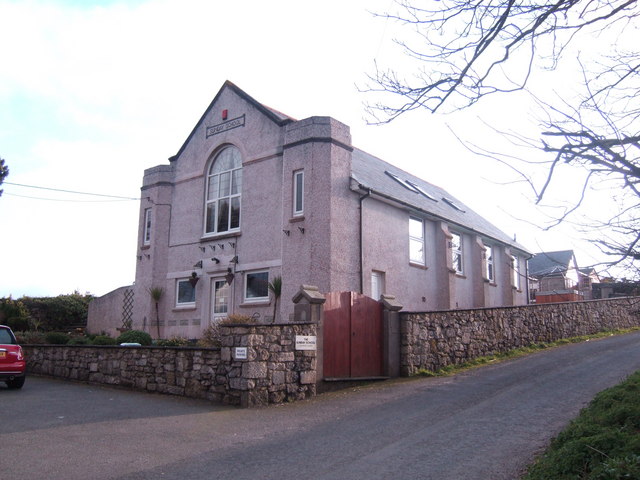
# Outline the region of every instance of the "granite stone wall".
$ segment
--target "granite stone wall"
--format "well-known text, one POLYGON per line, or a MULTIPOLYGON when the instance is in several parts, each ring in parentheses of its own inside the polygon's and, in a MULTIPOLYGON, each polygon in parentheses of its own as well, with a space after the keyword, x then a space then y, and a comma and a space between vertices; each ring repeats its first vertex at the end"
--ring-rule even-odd
POLYGON ((316 335, 316 323, 266 325, 237 325, 221 327, 221 348, 85 346, 31 345, 24 346, 30 373, 101 384, 120 386, 141 390, 199 398, 248 407, 302 399, 316 394, 316 350, 296 350, 295 335, 316 335), (237 357, 236 347, 246 348, 246 359, 237 357))
POLYGON ((511 349, 539 342, 548 342, 566 338, 616 329, 640 326, 640 297, 625 298, 499 308, 445 311, 424 313, 401 313, 400 327, 401 331, 401 375, 406 376, 414 374, 421 369, 435 371, 447 365, 460 363, 473 358, 507 351, 511 349))

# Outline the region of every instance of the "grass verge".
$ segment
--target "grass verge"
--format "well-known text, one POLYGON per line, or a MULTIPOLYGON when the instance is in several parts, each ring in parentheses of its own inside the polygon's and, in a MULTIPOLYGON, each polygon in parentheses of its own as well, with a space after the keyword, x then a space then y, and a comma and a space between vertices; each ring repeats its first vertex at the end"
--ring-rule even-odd
POLYGON ((434 377, 449 376, 463 371, 482 366, 520 357, 542 350, 572 343, 578 343, 632 332, 640 330, 639 326, 634 328, 605 331, 590 335, 572 337, 551 342, 544 342, 532 344, 531 345, 510 350, 506 352, 480 357, 457 364, 448 365, 436 371, 421 369, 417 371, 414 375, 419 376, 434 377))
POLYGON ((594 399, 567 428, 554 439, 547 450, 529 469, 523 480, 595 480, 640 479, 640 370, 625 379, 623 383, 599 393, 594 399))

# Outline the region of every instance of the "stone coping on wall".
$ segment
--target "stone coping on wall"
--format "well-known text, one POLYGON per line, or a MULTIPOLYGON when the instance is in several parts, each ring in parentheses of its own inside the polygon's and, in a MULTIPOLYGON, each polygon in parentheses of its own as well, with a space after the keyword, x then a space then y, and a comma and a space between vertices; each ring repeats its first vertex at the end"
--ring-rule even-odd
POLYGON ((164 346, 148 345, 132 346, 110 345, 94 345, 72 344, 39 344, 21 343, 20 345, 24 347, 56 347, 79 348, 110 349, 139 350, 144 349, 148 350, 153 349, 170 349, 193 350, 220 350, 221 347, 211 347, 189 346, 164 346))
POLYGON ((624 300, 635 301, 640 307, 640 297, 626 296, 624 297, 616 297, 604 299, 592 299, 567 302, 568 301, 561 302, 533 303, 522 305, 499 306, 489 307, 465 308, 452 309, 432 310, 408 311, 403 310, 399 313, 403 315, 433 314, 463 312, 492 310, 505 310, 523 308, 535 308, 546 307, 556 305, 586 304, 593 303, 611 302, 624 300))

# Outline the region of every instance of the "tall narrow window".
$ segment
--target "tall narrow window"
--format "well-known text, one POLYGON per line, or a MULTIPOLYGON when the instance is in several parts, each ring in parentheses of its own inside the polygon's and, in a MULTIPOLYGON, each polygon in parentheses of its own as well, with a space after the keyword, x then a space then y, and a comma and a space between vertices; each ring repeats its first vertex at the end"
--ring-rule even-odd
POLYGON ((293 216, 299 216, 303 215, 304 211, 304 172, 301 170, 294 172, 293 179, 293 216))
POLYGON ((151 207, 144 210, 144 221, 143 244, 148 246, 151 242, 151 233, 152 211, 151 207))
POLYGON ((518 290, 520 290, 520 277, 519 264, 519 260, 517 256, 513 256, 511 257, 512 261, 512 285, 518 290))
POLYGON ((452 233, 451 244, 452 263, 452 267, 456 274, 462 275, 464 273, 463 264, 463 253, 462 236, 456 233, 452 233))
POLYGON ((211 165, 207 177, 207 184, 205 228, 205 234, 220 233, 240 229, 240 215, 242 180, 242 162, 239 150, 235 147, 228 147, 219 153, 211 165))
POLYGON ((414 217, 410 217, 409 222, 409 230, 410 262, 422 265, 425 265, 424 242, 424 226, 422 220, 414 217))
POLYGON ((486 252, 485 250, 486 258, 486 277, 490 282, 494 282, 494 262, 493 255, 494 255, 492 246, 486 246, 486 252))

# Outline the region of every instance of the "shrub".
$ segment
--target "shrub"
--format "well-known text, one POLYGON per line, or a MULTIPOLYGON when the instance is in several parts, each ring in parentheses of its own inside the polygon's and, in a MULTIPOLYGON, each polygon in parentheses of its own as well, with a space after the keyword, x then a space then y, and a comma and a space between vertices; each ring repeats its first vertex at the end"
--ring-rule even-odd
POLYGON ((15 333, 15 331, 29 330, 29 312, 21 300, 15 300, 10 296, 7 298, 0 298, 0 323, 9 326, 15 333))
POLYGON ((90 342, 94 345, 115 345, 117 341, 113 338, 107 335, 96 335, 90 342))
POLYGON ((212 322, 205 329, 202 333, 202 337, 197 342, 198 346, 205 347, 221 347, 220 332, 220 322, 212 322))
POLYGON ((192 343, 189 340, 183 337, 172 337, 169 339, 159 339, 154 343, 158 346, 174 347, 177 346, 188 346, 192 343))
POLYGON ((4 322, 4 324, 10 327, 13 331, 24 330, 28 330, 30 325, 29 324, 29 319, 22 317, 13 317, 7 318, 4 322))
POLYGON ((72 337, 68 343, 68 345, 87 345, 91 344, 91 340, 89 338, 85 337, 72 337))
POLYGON ((40 332, 28 331, 15 332, 16 338, 19 344, 42 344, 46 343, 45 341, 44 334, 40 332))
POLYGON ((240 314, 231 314, 226 318, 218 322, 222 325, 247 324, 253 324, 257 323, 256 320, 249 316, 240 314))
POLYGON ((59 332, 48 332, 44 335, 44 339, 47 344, 59 345, 63 345, 67 344, 70 340, 69 335, 59 332))
POLYGON ((130 330, 121 334, 116 340, 116 344, 127 343, 138 343, 142 345, 152 345, 152 338, 149 333, 143 331, 137 330, 130 330))
POLYGON ((45 330, 62 330, 81 325, 86 325, 88 309, 88 305, 93 297, 89 294, 82 295, 78 291, 72 294, 64 295, 59 295, 55 297, 31 297, 23 296, 19 300, 26 307, 34 327, 41 328, 45 330))

